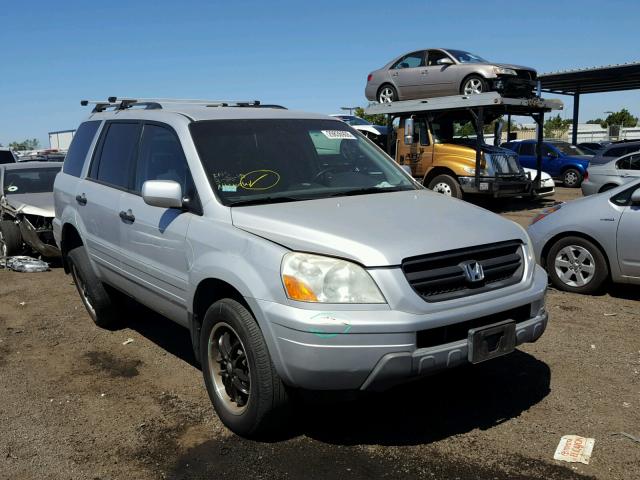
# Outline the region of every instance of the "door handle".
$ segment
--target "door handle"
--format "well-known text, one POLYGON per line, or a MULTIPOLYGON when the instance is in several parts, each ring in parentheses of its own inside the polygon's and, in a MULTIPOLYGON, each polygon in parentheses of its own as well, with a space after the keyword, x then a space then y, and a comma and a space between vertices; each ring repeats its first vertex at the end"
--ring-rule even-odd
POLYGON ((87 199, 84 193, 80 195, 76 195, 75 199, 77 203, 83 206, 87 204, 87 199))
POLYGON ((392 73, 392 76, 398 76, 398 74, 399 73, 396 72, 392 73))
POLYGON ((132 223, 135 221, 135 217, 132 212, 130 208, 129 210, 125 211, 121 211, 119 214, 120 218, 126 223, 132 223))

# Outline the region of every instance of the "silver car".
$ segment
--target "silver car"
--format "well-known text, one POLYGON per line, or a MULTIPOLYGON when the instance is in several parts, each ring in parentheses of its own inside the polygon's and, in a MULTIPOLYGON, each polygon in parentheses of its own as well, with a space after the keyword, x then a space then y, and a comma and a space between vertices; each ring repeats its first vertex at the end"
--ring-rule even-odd
POLYGON ((383 103, 402 100, 462 94, 470 95, 490 91, 497 91, 506 96, 523 97, 532 97, 536 84, 537 72, 533 68, 515 65, 490 62, 474 54, 465 51, 453 49, 427 49, 414 51, 396 58, 381 68, 370 73, 367 78, 365 95, 368 100, 383 103))
POLYGON ((640 177, 640 152, 636 152, 608 162, 604 164, 590 164, 588 171, 588 177, 581 185, 583 195, 585 196, 606 191, 634 180, 640 177))
POLYGON ((248 437, 279 426, 286 409, 289 388, 320 390, 381 390, 394 384, 467 363, 477 363, 512 351, 518 343, 537 341, 548 323, 544 304, 547 276, 535 263, 529 237, 519 225, 470 204, 433 193, 419 185, 374 144, 339 119, 243 103, 183 103, 130 99, 96 104, 96 111, 79 127, 55 185, 55 235, 83 302, 96 325, 109 326, 123 319, 121 293, 130 296, 190 330, 195 356, 201 363, 206 388, 221 420, 235 432, 248 437))
POLYGON ((546 268, 553 284, 559 289, 580 293, 593 293, 599 290, 608 279, 614 282, 640 284, 640 250, 639 246, 640 232, 640 180, 602 193, 551 207, 536 217, 528 228, 539 263, 546 268))

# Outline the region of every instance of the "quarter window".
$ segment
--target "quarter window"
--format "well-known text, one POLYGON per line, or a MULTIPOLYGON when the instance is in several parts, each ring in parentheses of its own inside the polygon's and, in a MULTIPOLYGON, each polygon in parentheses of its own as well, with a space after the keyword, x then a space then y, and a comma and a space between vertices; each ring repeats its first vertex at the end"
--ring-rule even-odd
POLYGON ((82 171, 87 154, 101 121, 89 121, 81 124, 75 133, 67 154, 64 159, 63 172, 72 176, 79 177, 82 171))
POLYGON ((103 183, 129 190, 131 187, 131 176, 138 145, 140 130, 140 124, 136 123, 118 123, 110 123, 102 144, 99 161, 98 160, 96 171, 92 168, 92 177, 103 183))

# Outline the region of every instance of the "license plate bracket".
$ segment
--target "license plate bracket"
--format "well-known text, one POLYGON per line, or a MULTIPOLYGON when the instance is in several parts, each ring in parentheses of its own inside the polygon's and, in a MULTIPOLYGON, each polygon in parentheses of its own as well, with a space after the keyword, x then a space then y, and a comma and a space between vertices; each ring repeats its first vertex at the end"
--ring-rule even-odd
POLYGON ((514 320, 506 320, 493 324, 468 330, 468 361, 474 364, 482 362, 510 353, 515 349, 516 337, 515 330, 516 324, 514 320))

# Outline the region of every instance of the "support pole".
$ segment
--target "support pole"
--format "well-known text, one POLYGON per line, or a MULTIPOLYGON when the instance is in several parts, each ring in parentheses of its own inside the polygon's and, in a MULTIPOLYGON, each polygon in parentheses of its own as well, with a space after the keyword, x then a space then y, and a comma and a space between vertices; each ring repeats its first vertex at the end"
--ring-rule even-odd
POLYGON ((535 188, 540 188, 541 177, 542 159, 542 150, 544 138, 544 113, 540 111, 535 117, 537 124, 537 132, 536 155, 536 167, 537 173, 535 181, 535 188))
POLYGON ((580 93, 578 89, 572 98, 574 98, 573 103, 573 115, 572 124, 573 128, 572 133, 572 139, 571 144, 576 145, 577 143, 578 127, 579 109, 580 93))
POLYGON ((479 107, 477 111, 476 120, 476 154, 475 177, 475 185, 477 189, 479 189, 480 179, 480 175, 482 152, 482 145, 484 142, 483 131, 484 133, 484 111, 483 107, 479 107))
POLYGON ((511 140, 511 116, 510 112, 507 116, 507 142, 510 142, 511 140))

